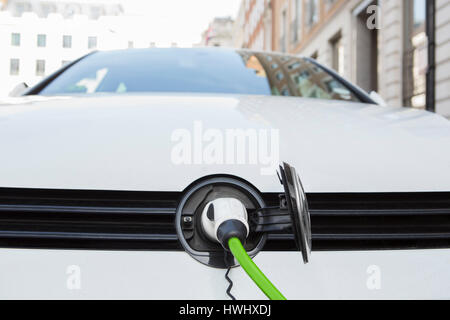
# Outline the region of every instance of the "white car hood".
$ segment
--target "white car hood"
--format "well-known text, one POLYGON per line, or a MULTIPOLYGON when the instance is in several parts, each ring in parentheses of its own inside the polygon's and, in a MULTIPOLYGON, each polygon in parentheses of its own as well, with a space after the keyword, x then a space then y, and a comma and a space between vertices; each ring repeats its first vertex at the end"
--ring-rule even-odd
POLYGON ((450 121, 432 113, 404 108, 388 108, 373 105, 312 99, 251 96, 217 95, 171 95, 119 95, 64 97, 34 97, 14 98, 0 104, 0 187, 166 191, 181 191, 198 179, 209 175, 224 174, 237 176, 250 182, 262 192, 280 192, 282 188, 274 170, 272 175, 261 175, 261 164, 209 165, 204 163, 176 165, 170 156, 176 143, 171 139, 175 130, 184 129, 193 132, 195 122, 199 120, 205 129, 232 129, 279 130, 279 159, 297 167, 306 192, 401 192, 450 191, 450 121))

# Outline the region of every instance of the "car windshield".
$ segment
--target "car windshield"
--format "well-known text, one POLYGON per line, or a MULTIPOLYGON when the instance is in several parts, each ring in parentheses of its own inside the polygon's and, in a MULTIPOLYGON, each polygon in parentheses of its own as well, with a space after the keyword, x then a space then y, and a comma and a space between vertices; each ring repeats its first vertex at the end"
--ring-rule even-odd
POLYGON ((68 68, 41 90, 38 94, 45 95, 86 93, 116 93, 139 92, 219 93, 296 96, 326 99, 359 101, 357 97, 340 81, 315 64, 305 59, 269 53, 255 53, 244 51, 209 49, 174 49, 142 49, 102 52, 96 52, 87 56, 68 68))

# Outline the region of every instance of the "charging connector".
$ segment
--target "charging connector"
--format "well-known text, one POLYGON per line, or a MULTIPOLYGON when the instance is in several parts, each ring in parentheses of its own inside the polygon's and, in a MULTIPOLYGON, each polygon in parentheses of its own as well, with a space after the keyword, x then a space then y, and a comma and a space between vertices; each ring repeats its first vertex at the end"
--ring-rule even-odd
POLYGON ((249 234, 249 230, 247 210, 246 209, 242 202, 234 198, 219 198, 208 203, 204 208, 201 219, 202 224, 202 228, 208 238, 212 241, 220 243, 226 250, 229 250, 228 240, 232 238, 238 238, 243 243, 244 243, 249 234))
POLYGON ((226 250, 230 251, 245 271, 258 286, 270 299, 277 300, 284 300, 285 298, 260 270, 248 255, 243 246, 249 233, 248 217, 246 209, 242 202, 234 198, 219 198, 208 203, 203 210, 201 220, 203 230, 208 238, 212 241, 220 243, 226 250))
POLYGON ((248 275, 267 297, 272 300, 286 300, 282 293, 275 287, 265 275, 258 267, 248 255, 243 247, 241 242, 236 238, 230 238, 229 241, 229 246, 233 256, 237 259, 239 263, 248 275))
POLYGON ((284 189, 284 193, 279 195, 280 202, 279 206, 267 207, 259 191, 241 179, 230 177, 214 177, 201 179, 192 184, 185 192, 178 206, 175 221, 176 230, 181 244, 187 252, 196 260, 208 266, 225 269, 237 266, 237 261, 269 298, 276 299, 285 298, 273 289, 273 286, 256 267, 251 259, 262 249, 269 234, 288 231, 293 233, 298 250, 302 252, 303 262, 308 263, 311 252, 312 242, 311 223, 307 199, 299 177, 295 169, 286 163, 280 166, 279 177, 284 189), (235 259, 228 259, 231 251, 235 259), (219 243, 226 250, 220 250, 219 243), (252 213, 248 218, 247 209, 252 213))

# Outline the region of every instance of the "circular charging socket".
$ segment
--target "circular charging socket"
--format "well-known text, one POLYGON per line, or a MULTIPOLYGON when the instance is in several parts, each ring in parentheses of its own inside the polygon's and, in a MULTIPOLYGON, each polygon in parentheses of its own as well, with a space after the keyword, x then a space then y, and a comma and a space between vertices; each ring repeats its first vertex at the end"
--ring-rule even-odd
MULTIPOLYGON (((184 194, 177 209, 175 222, 179 240, 186 252, 198 261, 206 265, 217 268, 226 268, 236 266, 237 262, 220 244, 210 239, 203 230, 201 221, 203 212, 205 208, 211 201, 222 198, 234 198, 240 201, 245 207, 248 213, 250 213, 258 209, 265 207, 265 203, 257 190, 250 185, 240 180, 229 177, 216 177, 208 179, 202 180, 190 187, 184 194)), ((244 246, 250 257, 254 257, 263 247, 266 239, 266 234, 255 232, 250 225, 250 231, 244 246)))

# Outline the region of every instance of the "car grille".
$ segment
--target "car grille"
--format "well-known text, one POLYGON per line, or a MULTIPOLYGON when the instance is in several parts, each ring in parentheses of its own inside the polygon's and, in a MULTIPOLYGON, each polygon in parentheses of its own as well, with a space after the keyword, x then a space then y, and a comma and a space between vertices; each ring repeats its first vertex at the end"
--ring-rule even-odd
MULTIPOLYGON (((175 212, 181 193, 173 192, 98 191, 80 190, 56 190, 0 188, 0 247, 29 248, 105 249, 118 250, 182 250, 177 238, 174 223, 175 212)), ((385 249, 450 248, 450 193, 377 193, 373 194, 307 194, 311 216, 313 239, 313 250, 360 250, 385 249)), ((289 251, 296 250, 292 233, 271 234, 263 250, 289 251)), ((279 194, 263 194, 266 205, 277 205, 279 194)))
MULTIPOLYGON (((345 194, 308 194, 307 198, 311 216, 313 250, 359 250, 382 249, 450 248, 450 193, 376 193, 356 194, 349 193, 345 194)), ((287 234, 271 235, 267 248, 284 248, 288 250, 294 249, 293 235, 287 234)))
POLYGON ((177 238, 174 225, 175 210, 178 200, 179 193, 148 192, 104 191, 54 190, 20 189, 0 189, 0 246, 5 247, 77 248, 82 249, 156 249, 173 250, 180 249, 177 238))

